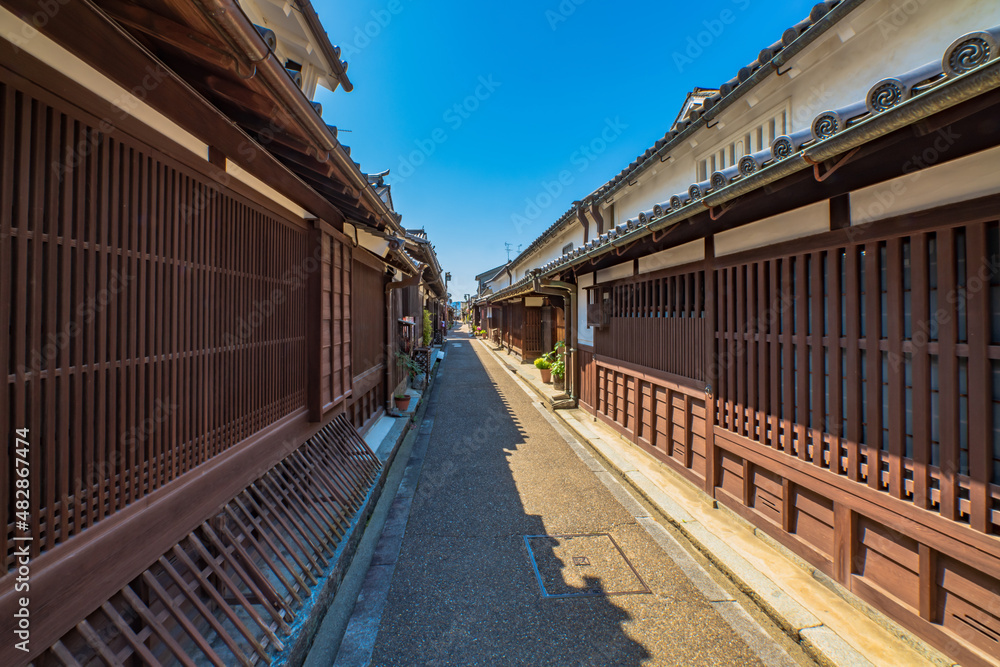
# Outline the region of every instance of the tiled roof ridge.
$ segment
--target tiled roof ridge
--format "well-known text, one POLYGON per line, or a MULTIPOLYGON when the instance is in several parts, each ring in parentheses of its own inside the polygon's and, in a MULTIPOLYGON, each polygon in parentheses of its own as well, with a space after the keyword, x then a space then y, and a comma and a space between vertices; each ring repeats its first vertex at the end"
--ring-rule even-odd
MULTIPOLYGON (((564 229, 565 223, 577 215, 581 203, 588 205, 599 202, 611 194, 623 183, 628 183, 635 173, 644 169, 655 156, 677 145, 710 119, 708 113, 714 109, 716 115, 756 85, 759 81, 744 85, 762 68, 796 42, 797 51, 803 48, 828 27, 847 14, 866 0, 825 0, 813 6, 808 17, 784 31, 780 40, 761 50, 756 60, 740 69, 736 76, 726 82, 718 89, 719 93, 706 99, 704 107, 692 111, 690 120, 682 120, 676 124, 679 129, 672 129, 614 177, 582 199, 578 201, 535 239, 524 251, 513 260, 514 264, 529 255, 554 234, 564 229), (824 30, 810 30, 817 25, 824 25, 824 30), (806 35, 806 42, 797 41, 806 35), (838 11, 831 17, 831 12, 839 7, 838 11)), ((695 87, 695 91, 712 89, 695 87)))
POLYGON ((869 89, 866 98, 819 114, 809 128, 776 138, 769 148, 741 158, 738 164, 714 173, 708 180, 690 185, 687 191, 674 194, 670 198, 583 245, 540 267, 542 273, 558 270, 582 255, 588 255, 619 238, 645 229, 651 224, 669 216, 681 213, 691 205, 738 182, 767 172, 777 165, 788 162, 789 158, 826 142, 859 123, 875 118, 915 97, 984 67, 1000 58, 1000 25, 984 30, 967 33, 959 37, 945 50, 942 60, 931 62, 897 76, 882 79, 869 89))

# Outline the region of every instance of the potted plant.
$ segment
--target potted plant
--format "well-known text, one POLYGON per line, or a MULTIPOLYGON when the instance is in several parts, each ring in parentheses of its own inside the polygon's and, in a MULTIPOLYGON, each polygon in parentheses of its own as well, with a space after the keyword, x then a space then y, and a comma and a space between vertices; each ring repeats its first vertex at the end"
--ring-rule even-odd
POLYGON ((411 398, 408 394, 397 394, 393 396, 396 408, 401 412, 407 412, 411 398))
POLYGON ((422 367, 414 358, 407 354, 401 352, 397 352, 397 359, 406 371, 410 381, 411 386, 417 387, 423 385, 423 381, 418 383, 414 380, 425 373, 422 367))
POLYGON ((554 346, 553 350, 542 356, 548 362, 555 389, 562 389, 564 385, 563 381, 565 374, 565 359, 561 351, 566 347, 564 341, 558 341, 554 346))
POLYGON ((551 378, 552 372, 551 368, 552 364, 543 356, 535 359, 534 364, 537 369, 538 368, 541 374, 541 378, 544 383, 551 383, 552 379, 551 378))
POLYGON ((551 365, 551 371, 553 379, 553 386, 557 389, 564 389, 565 365, 564 359, 560 356, 551 365))

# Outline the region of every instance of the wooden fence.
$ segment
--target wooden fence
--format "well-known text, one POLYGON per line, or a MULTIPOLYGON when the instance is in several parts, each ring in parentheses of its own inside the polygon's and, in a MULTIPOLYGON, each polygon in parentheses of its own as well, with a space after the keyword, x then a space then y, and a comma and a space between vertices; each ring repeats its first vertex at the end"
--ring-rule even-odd
MULTIPOLYGON (((369 488, 378 464, 365 449, 332 450, 361 442, 347 419, 366 424, 383 402, 371 367, 364 368, 364 385, 354 385, 353 342, 362 323, 352 313, 353 249, 348 239, 321 221, 305 222, 234 180, 216 166, 179 148, 167 156, 164 137, 136 125, 131 135, 3 67, 0 74, 0 308, 8 319, 0 331, 0 434, 28 428, 28 499, 0 499, 0 548, 7 584, 16 576, 13 537, 28 537, 32 560, 32 650, 36 653, 71 631, 69 654, 149 660, 143 651, 158 642, 165 655, 176 652, 159 630, 167 617, 168 633, 188 631, 192 642, 211 658, 199 634, 220 621, 238 591, 230 587, 223 601, 194 594, 189 584, 202 573, 214 584, 241 571, 248 600, 266 619, 265 559, 306 559, 311 573, 293 575, 312 580, 336 543, 369 488), (170 570, 184 559, 170 547, 203 521, 218 529, 215 514, 250 484, 260 507, 242 515, 251 535, 190 557, 198 564, 180 585, 170 570), (273 543, 245 558, 250 539, 297 542, 301 555, 273 543), (328 426, 337 436, 316 449, 302 444, 328 426), (99 605, 105 614, 95 638, 87 616, 99 605), (286 529, 291 520, 305 539, 286 529), (18 510, 30 519, 17 527, 18 510), (337 537, 324 543, 331 524, 337 537)), ((252 654, 278 645, 267 631, 253 638, 238 630, 252 654)), ((0 487, 13 489, 13 456, 0 457, 0 487)), ((9 643, 0 648, 0 662, 11 664, 23 659, 9 643)), ((13 585, 0 587, 0 608, 12 610, 13 585)), ((0 624, 12 636, 11 613, 0 624)), ((243 616, 244 630, 258 624, 243 616)), ((70 82, 60 91, 70 98, 70 82)))
POLYGON ((388 364, 396 364, 395 359, 387 359, 385 278, 383 269, 371 261, 363 261, 360 256, 354 259, 352 274, 354 288, 352 294, 352 307, 353 370, 355 374, 353 381, 353 394, 351 403, 352 421, 356 427, 363 428, 380 413, 386 400, 385 371, 388 364))
POLYGON ((965 664, 995 664, 1000 652, 1000 232, 997 199, 814 237, 709 261, 704 280, 694 281, 706 298, 702 333, 655 327, 672 319, 662 313, 671 289, 655 288, 662 277, 633 278, 598 287, 612 305, 609 326, 595 332, 595 349, 581 351, 582 403, 592 412, 856 594, 965 664), (678 347, 702 358, 697 371, 669 376, 652 348, 678 347), (703 335, 703 348, 685 336, 703 335))
MULTIPOLYGON (((307 233, 132 140, 99 132, 86 114, 54 106, 2 82, 0 89, 0 157, 4 176, 0 200, 0 311, 10 315, 9 326, 0 327, 0 356, 6 371, 0 387, 0 432, 8 434, 15 428, 30 428, 31 516, 39 518, 31 548, 36 556, 148 494, 305 404, 305 291, 301 277, 310 251, 307 233)), ((12 566, 13 497, 0 501, 0 549, 6 570, 12 566)), ((11 480, 10 457, 0 457, 0 479, 11 480)))
POLYGON ((707 336, 704 313, 704 270, 629 279, 596 288, 596 302, 608 311, 606 326, 595 329, 595 349, 598 354, 661 371, 699 380, 705 379, 704 365, 707 336))

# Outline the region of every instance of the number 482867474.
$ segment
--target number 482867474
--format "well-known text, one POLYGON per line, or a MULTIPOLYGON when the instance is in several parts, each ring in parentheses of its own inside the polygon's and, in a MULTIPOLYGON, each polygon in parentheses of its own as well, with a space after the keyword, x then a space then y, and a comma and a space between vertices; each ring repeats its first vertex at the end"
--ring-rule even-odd
POLYGON ((17 478, 15 482, 15 507, 18 524, 23 526, 27 523, 29 518, 30 482, 28 478, 30 471, 28 456, 30 444, 27 439, 29 430, 25 428, 16 430, 17 437, 14 450, 15 458, 15 467, 17 478))

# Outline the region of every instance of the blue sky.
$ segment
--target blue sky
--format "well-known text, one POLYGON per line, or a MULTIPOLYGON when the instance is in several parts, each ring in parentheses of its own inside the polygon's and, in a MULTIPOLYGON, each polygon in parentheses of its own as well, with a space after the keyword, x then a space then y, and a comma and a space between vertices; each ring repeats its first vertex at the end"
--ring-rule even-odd
POLYGON ((577 201, 617 174, 668 130, 687 92, 696 86, 717 87, 808 13, 813 3, 799 0, 704 0, 697 2, 578 0, 521 0, 466 2, 447 0, 313 0, 332 42, 342 47, 355 91, 320 92, 325 121, 347 131, 340 135, 366 173, 389 169, 394 203, 406 227, 425 227, 452 282, 448 287, 456 300, 475 290, 474 275, 506 261, 505 243, 524 247, 577 201))

